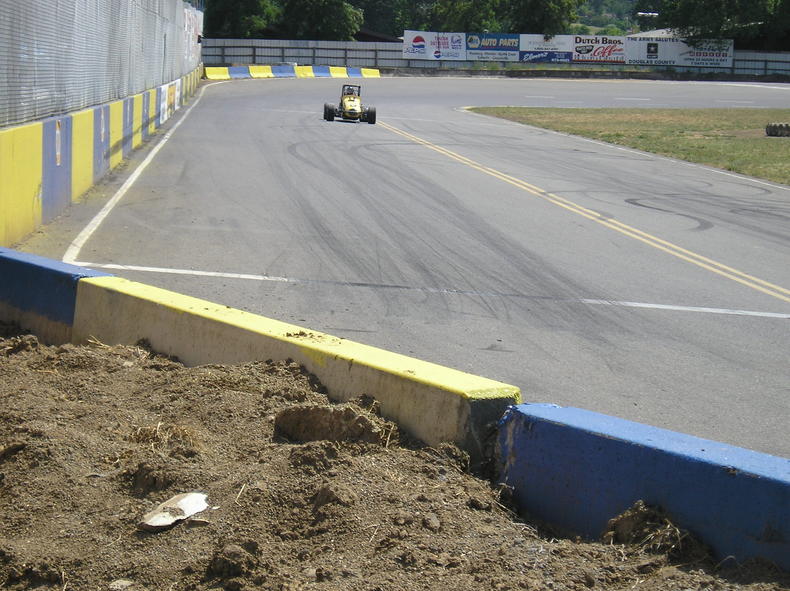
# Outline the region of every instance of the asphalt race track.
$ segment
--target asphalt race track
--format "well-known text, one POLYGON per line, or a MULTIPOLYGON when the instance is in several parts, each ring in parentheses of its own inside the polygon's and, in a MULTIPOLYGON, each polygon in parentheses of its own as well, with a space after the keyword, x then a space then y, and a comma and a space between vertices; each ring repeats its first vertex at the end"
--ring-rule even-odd
MULTIPOLYGON (((182 123, 121 200, 84 243, 74 259, 137 280, 518 385, 527 401, 580 407, 790 458, 790 188, 689 164, 472 114, 459 107, 474 105, 669 107, 789 107, 790 85, 627 81, 384 78, 363 80, 363 100, 378 107, 377 125, 322 121, 322 103, 337 100, 341 80, 247 80, 208 85, 191 111, 185 109, 167 126, 182 123)), ((146 153, 148 147, 83 203, 21 245, 21 249, 59 258, 146 153)), ((790 159, 790 142, 775 138, 790 159)))

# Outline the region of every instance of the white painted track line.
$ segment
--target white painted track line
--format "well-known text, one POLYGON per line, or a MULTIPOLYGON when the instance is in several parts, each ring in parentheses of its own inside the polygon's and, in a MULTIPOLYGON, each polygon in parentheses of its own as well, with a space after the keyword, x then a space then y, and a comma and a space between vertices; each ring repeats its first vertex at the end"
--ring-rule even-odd
MULTIPOLYGON (((264 275, 220 272, 113 264, 102 264, 86 262, 76 262, 77 265, 102 269, 154 273, 246 280, 266 282, 301 284, 320 284, 324 283, 341 284, 351 287, 394 289, 401 290, 448 294, 512 297, 528 297, 521 294, 505 293, 501 294, 474 292, 466 290, 412 287, 401 285, 381 285, 347 282, 304 279, 264 275)), ((790 319, 790 313, 778 313, 732 309, 674 305, 593 299, 579 299, 574 301, 584 304, 671 311, 781 319, 790 319)))

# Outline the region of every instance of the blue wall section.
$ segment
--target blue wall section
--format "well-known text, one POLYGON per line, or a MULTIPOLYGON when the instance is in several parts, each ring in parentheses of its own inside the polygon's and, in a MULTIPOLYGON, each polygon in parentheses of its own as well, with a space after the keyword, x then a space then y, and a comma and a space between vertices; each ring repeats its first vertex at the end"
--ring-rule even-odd
POLYGON ((142 126, 141 130, 143 142, 149 139, 149 124, 151 120, 150 105, 150 95, 148 90, 142 94, 142 126))
POLYGON ((42 184, 41 188, 42 202, 42 221, 46 223, 52 220, 70 204, 71 200, 72 178, 72 120, 70 116, 66 116, 48 119, 43 122, 43 139, 42 184))
POLYGON ((107 273, 101 272, 63 263, 35 255, 20 252, 0 247, 0 277, 9 279, 0 281, 0 301, 16 308, 34 313, 49 319, 69 325, 73 323, 78 281, 85 277, 107 276, 107 273))
POLYGON ((360 68, 347 67, 347 73, 349 78, 359 78, 363 77, 362 73, 360 68))
POLYGON ((227 69, 231 78, 251 78, 248 66, 232 66, 227 69))
POLYGON ((313 66, 312 68, 315 77, 331 77, 330 70, 328 66, 313 66))
POLYGON ((94 109, 94 183, 98 182, 109 169, 110 144, 109 121, 109 105, 102 105, 94 109))
POLYGON ((663 508, 678 525, 696 533, 721 558, 731 555, 740 560, 760 555, 790 570, 790 460, 776 457, 575 408, 563 408, 552 405, 525 404, 511 408, 500 422, 499 441, 500 480, 515 488, 516 501, 523 510, 572 532, 596 539, 601 535, 609 519, 621 513, 638 500, 663 508))
POLYGON ((122 151, 123 158, 127 158, 131 154, 133 142, 133 105, 134 101, 133 97, 124 98, 123 107, 123 128, 122 151))
POLYGON ((294 66, 290 66, 272 65, 272 72, 275 77, 285 77, 292 78, 296 76, 294 66))

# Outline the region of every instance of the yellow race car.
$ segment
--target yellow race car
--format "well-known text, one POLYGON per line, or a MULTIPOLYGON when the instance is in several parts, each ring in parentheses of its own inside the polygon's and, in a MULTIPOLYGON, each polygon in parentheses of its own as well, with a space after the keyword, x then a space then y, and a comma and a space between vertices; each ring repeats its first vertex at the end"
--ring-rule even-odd
POLYGON ((375 107, 362 105, 361 96, 361 87, 358 85, 344 84, 342 88, 340 100, 338 106, 327 102, 324 106, 324 119, 328 121, 333 121, 336 117, 348 121, 360 121, 375 125, 376 119, 376 111, 375 107))

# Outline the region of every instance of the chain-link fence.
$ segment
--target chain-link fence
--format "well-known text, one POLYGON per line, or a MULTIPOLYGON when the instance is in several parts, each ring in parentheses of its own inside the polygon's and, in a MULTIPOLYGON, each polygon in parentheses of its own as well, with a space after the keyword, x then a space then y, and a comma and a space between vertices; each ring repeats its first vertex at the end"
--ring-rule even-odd
POLYGON ((200 61, 199 35, 202 31, 203 13, 190 3, 179 0, 0 0, 0 126, 8 126, 76 110, 122 98, 179 78, 197 67, 200 61))

